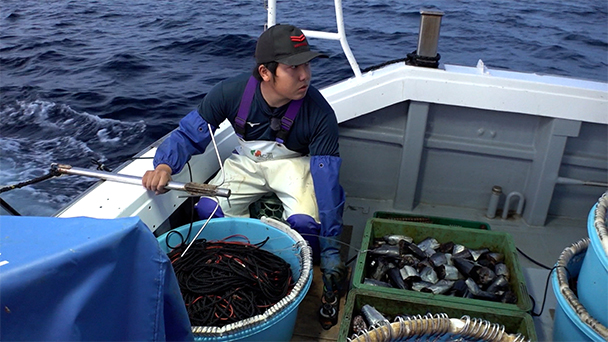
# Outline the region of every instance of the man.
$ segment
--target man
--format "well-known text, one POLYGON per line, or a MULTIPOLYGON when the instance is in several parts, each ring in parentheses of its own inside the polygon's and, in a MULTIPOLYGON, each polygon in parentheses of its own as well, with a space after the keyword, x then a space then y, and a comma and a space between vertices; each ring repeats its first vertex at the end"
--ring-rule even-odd
POLYGON ((256 67, 252 75, 241 75, 222 81, 212 88, 197 108, 181 120, 179 128, 158 147, 154 160, 154 170, 145 173, 142 182, 147 189, 162 193, 172 174, 179 173, 192 155, 202 153, 211 140, 208 123, 213 131, 225 120, 229 120, 238 136, 240 145, 224 163, 225 180, 220 172, 210 183, 231 189, 230 204, 223 198, 218 205, 213 199, 202 197, 196 207, 200 218, 230 216, 248 216, 248 206, 267 193, 275 193, 284 206, 283 218, 309 241, 315 255, 319 256, 326 291, 336 293, 345 275, 345 265, 340 259, 338 238, 342 229, 342 218, 345 196, 339 181, 340 158, 338 144, 338 126, 334 111, 316 88, 310 86, 311 74, 309 63, 314 58, 327 56, 311 51, 306 38, 300 29, 291 25, 279 25, 270 28, 259 37, 255 51, 256 67))

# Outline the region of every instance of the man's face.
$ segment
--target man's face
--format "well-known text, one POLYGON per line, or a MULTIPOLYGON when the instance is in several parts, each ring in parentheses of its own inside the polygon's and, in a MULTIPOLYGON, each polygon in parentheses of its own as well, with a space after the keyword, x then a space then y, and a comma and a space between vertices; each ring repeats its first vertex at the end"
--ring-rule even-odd
POLYGON ((276 76, 273 76, 273 80, 269 83, 276 94, 288 101, 291 100, 297 100, 301 99, 305 96, 310 84, 311 76, 311 72, 309 63, 302 64, 297 66, 291 66, 279 63, 276 72, 276 76))

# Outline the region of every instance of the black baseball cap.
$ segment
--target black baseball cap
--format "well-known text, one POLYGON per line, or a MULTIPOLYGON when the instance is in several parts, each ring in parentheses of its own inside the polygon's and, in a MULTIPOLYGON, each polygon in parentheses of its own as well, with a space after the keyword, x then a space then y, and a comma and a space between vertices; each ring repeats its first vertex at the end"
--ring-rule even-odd
POLYGON ((271 27, 261 34, 257 42, 255 54, 256 62, 259 64, 271 62, 277 62, 292 66, 303 64, 317 57, 322 57, 327 58, 327 55, 317 52, 311 51, 306 38, 302 31, 298 28, 292 25, 282 24, 278 24, 271 27))

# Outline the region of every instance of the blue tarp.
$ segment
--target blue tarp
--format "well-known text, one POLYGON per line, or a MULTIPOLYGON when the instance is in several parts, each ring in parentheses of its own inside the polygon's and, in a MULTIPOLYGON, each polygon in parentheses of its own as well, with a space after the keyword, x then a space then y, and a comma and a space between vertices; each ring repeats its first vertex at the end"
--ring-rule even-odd
POLYGON ((134 341, 193 340, 188 318, 173 269, 167 256, 162 252, 154 235, 138 218, 126 218, 107 220, 87 218, 18 217, 0 216, 0 339, 4 341, 19 340, 23 341, 58 340, 134 341))

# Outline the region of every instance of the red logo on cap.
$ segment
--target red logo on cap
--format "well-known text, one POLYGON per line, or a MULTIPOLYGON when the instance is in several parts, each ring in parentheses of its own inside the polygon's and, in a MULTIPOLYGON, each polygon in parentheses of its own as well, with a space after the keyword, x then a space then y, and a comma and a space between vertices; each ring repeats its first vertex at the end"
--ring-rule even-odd
POLYGON ((290 36, 291 41, 294 42, 299 42, 301 43, 294 44, 294 48, 307 45, 306 38, 304 34, 303 34, 299 36, 290 36))

